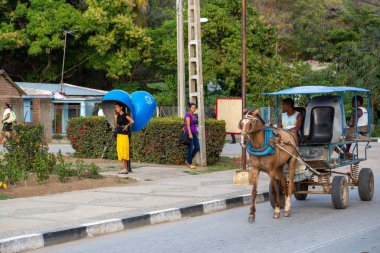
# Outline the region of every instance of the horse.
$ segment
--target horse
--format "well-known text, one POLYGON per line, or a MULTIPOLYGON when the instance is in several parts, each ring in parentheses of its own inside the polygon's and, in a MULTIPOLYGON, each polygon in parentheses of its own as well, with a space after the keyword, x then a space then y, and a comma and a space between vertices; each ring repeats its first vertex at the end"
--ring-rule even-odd
POLYGON ((280 193, 285 196, 285 217, 290 217, 291 209, 291 195, 294 188, 294 184, 293 180, 295 173, 296 160, 299 154, 297 146, 297 136, 286 130, 269 127, 265 127, 265 124, 259 114, 259 110, 246 112, 239 124, 242 136, 242 146, 246 148, 244 139, 248 139, 249 148, 254 151, 264 151, 252 154, 247 150, 250 154, 250 159, 252 178, 252 201, 248 221, 251 222, 255 221, 256 207, 255 201, 257 193, 258 179, 260 171, 266 172, 270 176, 271 192, 275 201, 275 208, 273 218, 276 219, 280 218, 280 204, 279 197, 280 193), (289 182, 288 187, 283 171, 283 167, 287 162, 289 169, 289 182), (280 182, 278 195, 276 189, 276 176, 280 182), (272 133, 270 138, 265 134, 272 133), (273 152, 267 152, 268 150, 273 152))

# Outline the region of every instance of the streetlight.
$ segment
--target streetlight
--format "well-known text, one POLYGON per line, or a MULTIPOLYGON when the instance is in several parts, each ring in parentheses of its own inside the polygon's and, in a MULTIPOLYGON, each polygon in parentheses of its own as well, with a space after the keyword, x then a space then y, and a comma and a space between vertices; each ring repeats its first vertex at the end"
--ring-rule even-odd
MULTIPOLYGON (((244 113, 243 112, 246 107, 246 0, 242 0, 242 24, 241 28, 242 38, 242 67, 241 65, 242 73, 241 71, 242 77, 241 82, 242 90, 242 114, 244 113)), ((235 172, 234 179, 234 184, 244 185, 250 183, 250 175, 249 171, 246 170, 246 149, 242 147, 241 166, 241 170, 235 172)), ((241 138, 245 138, 242 135, 241 138)))
MULTIPOLYGON (((242 26, 241 30, 242 34, 242 85, 242 105, 243 111, 245 110, 246 106, 246 0, 242 0, 242 26)), ((246 170, 246 149, 242 147, 242 171, 245 172, 246 170)), ((242 115, 243 117, 243 113, 242 111, 242 115)))
POLYGON ((185 73, 184 50, 184 46, 183 23, 183 0, 177 0, 176 4, 177 20, 177 99, 178 113, 178 117, 184 118, 186 108, 185 105, 185 73))
MULTIPOLYGON (((69 34, 73 36, 75 36, 72 34, 78 30, 70 31, 72 30, 68 30, 62 29, 60 30, 64 32, 65 39, 64 44, 63 60, 62 65, 61 79, 60 83, 63 84, 64 72, 65 59, 66 51, 67 38, 67 34, 69 34)), ((62 86, 61 84, 60 92, 62 93, 63 89, 62 91, 62 86)))

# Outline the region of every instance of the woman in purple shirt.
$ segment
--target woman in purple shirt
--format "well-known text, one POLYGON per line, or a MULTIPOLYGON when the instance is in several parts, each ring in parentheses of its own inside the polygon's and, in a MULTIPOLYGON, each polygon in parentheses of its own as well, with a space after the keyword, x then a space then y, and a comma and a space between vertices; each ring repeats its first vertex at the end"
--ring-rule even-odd
POLYGON ((196 124, 198 123, 198 119, 197 118, 194 114, 197 109, 197 105, 193 103, 189 103, 190 109, 185 116, 185 126, 184 128, 185 132, 189 134, 190 142, 188 146, 188 150, 187 154, 186 163, 191 169, 195 169, 196 168, 192 163, 192 161, 195 156, 200 149, 199 140, 197 134, 197 129, 196 124))

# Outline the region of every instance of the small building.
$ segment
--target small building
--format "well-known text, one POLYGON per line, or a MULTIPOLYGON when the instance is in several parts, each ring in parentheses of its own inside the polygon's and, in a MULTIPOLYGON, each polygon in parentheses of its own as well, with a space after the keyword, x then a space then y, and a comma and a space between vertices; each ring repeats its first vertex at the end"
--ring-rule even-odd
MULTIPOLYGON (((40 122, 44 124, 46 133, 47 140, 50 141, 53 134, 66 134, 67 120, 74 117, 97 115, 97 109, 107 91, 100 90, 77 86, 65 83, 61 84, 40 83, 18 82, 13 82, 11 78, 2 70, 0 70, 0 103, 8 102, 12 104, 17 117, 17 122, 40 122)), ((0 112, 2 116, 3 105, 1 105, 0 112)))

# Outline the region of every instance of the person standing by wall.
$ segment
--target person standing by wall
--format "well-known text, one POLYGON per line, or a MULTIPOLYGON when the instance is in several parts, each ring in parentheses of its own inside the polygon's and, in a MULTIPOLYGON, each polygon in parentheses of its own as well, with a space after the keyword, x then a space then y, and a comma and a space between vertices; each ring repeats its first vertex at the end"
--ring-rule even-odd
POLYGON ((128 174, 127 161, 131 160, 130 159, 129 138, 130 126, 135 122, 130 116, 128 112, 128 108, 122 103, 119 102, 115 104, 115 112, 114 123, 117 136, 116 139, 117 144, 117 148, 118 160, 122 161, 122 170, 118 174, 128 174))
POLYGON ((5 137, 10 137, 12 130, 12 126, 13 124, 16 120, 16 116, 12 109, 12 107, 10 104, 6 103, 5 102, 5 106, 2 121, 3 126, 3 130, 1 134, 0 140, 0 144, 4 144, 3 143, 5 137))
POLYGON ((199 140, 197 134, 197 129, 196 124, 198 123, 198 119, 197 118, 194 114, 197 109, 197 105, 193 103, 189 103, 189 111, 186 113, 185 118, 185 124, 184 128, 185 132, 189 135, 190 141, 188 148, 187 154, 186 161, 185 163, 192 169, 193 169, 197 168, 193 164, 193 159, 198 152, 200 151, 200 147, 199 140))

